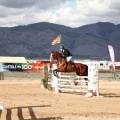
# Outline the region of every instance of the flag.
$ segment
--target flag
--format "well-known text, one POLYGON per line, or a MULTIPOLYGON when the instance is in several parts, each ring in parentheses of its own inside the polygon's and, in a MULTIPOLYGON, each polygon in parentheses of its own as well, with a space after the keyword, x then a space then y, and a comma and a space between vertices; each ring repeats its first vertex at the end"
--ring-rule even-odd
POLYGON ((109 52, 112 64, 113 64, 113 68, 115 72, 115 59, 114 50, 112 46, 110 45, 108 45, 109 52))
POLYGON ((61 35, 58 36, 53 40, 51 44, 54 45, 61 42, 61 35))

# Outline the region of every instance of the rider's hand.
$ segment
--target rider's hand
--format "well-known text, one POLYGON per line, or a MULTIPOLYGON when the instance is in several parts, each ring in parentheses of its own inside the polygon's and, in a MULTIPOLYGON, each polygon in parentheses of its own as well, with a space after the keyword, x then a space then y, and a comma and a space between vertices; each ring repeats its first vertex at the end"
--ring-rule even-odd
POLYGON ((65 56, 62 57, 65 58, 65 56))

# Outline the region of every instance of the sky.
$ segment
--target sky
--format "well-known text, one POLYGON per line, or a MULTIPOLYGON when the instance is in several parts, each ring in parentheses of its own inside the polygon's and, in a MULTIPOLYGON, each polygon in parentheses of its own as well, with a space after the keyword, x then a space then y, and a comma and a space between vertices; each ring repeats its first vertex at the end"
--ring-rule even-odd
POLYGON ((11 27, 21 25, 26 25, 41 22, 48 22, 63 25, 68 26, 73 28, 78 27, 89 24, 91 24, 99 22, 110 22, 116 24, 120 24, 120 0, 0 0, 0 27, 11 27))

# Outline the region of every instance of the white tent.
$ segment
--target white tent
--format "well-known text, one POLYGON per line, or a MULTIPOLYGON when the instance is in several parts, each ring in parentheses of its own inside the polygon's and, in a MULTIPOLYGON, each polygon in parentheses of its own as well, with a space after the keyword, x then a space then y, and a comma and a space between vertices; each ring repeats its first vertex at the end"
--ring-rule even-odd
POLYGON ((25 57, 12 57, 4 56, 0 56, 0 63, 27 63, 27 59, 26 61, 25 57))

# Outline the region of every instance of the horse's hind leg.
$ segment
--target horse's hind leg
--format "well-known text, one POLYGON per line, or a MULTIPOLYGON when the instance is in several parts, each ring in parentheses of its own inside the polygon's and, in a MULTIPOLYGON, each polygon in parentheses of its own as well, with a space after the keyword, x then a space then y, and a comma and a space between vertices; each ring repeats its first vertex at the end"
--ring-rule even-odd
POLYGON ((84 78, 86 82, 87 87, 88 85, 88 78, 84 78))
POLYGON ((76 74, 79 76, 81 76, 81 73, 78 71, 76 71, 76 74))
MULTIPOLYGON (((76 71, 76 74, 79 76, 83 76, 83 75, 80 75, 82 74, 78 71, 76 71)), ((89 78, 84 78, 86 82, 87 87, 88 85, 88 81, 87 83, 88 79, 89 78)), ((87 75, 84 75, 84 77, 85 76, 87 75)))

